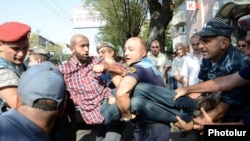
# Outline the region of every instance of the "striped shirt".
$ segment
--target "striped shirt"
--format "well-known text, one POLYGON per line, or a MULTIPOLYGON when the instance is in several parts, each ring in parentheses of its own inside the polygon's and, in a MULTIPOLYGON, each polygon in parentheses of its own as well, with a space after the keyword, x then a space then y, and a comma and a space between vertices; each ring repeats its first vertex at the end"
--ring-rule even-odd
POLYGON ((71 60, 66 63, 62 65, 58 66, 58 68, 64 75, 64 79, 68 90, 75 104, 79 106, 80 112, 83 119, 87 124, 98 124, 103 123, 104 119, 100 112, 102 101, 112 95, 108 87, 105 86, 105 83, 101 78, 102 73, 96 73, 92 70, 94 66, 103 62, 103 60, 97 57, 89 57, 85 65, 83 65, 77 61, 72 58, 71 59, 71 60))

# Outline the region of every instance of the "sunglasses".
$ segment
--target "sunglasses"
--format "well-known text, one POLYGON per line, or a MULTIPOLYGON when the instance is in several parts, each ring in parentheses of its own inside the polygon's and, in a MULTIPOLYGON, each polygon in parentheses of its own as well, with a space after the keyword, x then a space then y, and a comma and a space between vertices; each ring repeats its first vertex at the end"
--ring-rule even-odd
POLYGON ((200 44, 198 43, 194 44, 190 44, 193 46, 196 46, 194 45, 198 46, 200 44))
POLYGON ((239 43, 238 47, 246 47, 246 45, 244 44, 240 45, 239 43))

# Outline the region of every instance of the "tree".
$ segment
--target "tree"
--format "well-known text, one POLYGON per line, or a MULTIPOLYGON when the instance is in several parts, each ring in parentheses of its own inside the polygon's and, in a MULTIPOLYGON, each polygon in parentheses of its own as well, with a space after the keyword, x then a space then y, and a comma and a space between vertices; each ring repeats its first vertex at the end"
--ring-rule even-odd
POLYGON ((173 15, 173 10, 174 6, 172 2, 172 0, 162 0, 162 3, 161 3, 157 0, 146 0, 148 1, 150 16, 150 21, 148 38, 147 42, 149 46, 151 42, 156 39, 159 41, 162 48, 161 47, 161 52, 165 52, 165 48, 164 50, 165 44, 165 33, 167 26, 172 19, 173 15))
POLYGON ((101 40, 105 40, 111 42, 116 45, 123 46, 125 42, 129 37, 138 36, 141 30, 141 28, 147 15, 148 9, 147 1, 145 0, 86 0, 86 3, 95 7, 96 10, 100 12, 101 17, 103 17, 106 21, 106 25, 102 28, 99 30, 101 31, 98 37, 100 41, 101 40))
POLYGON ((134 36, 138 36, 141 30, 142 25, 143 25, 146 18, 149 10, 150 16, 149 30, 147 38, 147 43, 150 44, 153 40, 158 39, 162 47, 160 51, 165 52, 164 47, 165 49, 165 33, 168 25, 172 19, 173 15, 174 6, 178 6, 180 4, 185 0, 175 0, 173 4, 173 0, 114 0, 85 0, 86 5, 91 5, 95 7, 97 11, 99 11, 102 17, 107 21, 106 25, 102 28, 98 38, 100 40, 104 40, 112 42, 113 44, 123 46, 124 42, 130 37, 134 36))

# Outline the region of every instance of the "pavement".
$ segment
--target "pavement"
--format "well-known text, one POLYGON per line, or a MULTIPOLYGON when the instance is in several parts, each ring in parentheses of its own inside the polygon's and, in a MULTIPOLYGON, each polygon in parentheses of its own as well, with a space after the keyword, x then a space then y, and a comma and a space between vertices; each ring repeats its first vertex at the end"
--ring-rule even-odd
MULTIPOLYGON (((197 136, 196 137, 197 133, 198 132, 192 131, 186 134, 186 136, 182 137, 180 135, 180 131, 177 127, 173 126, 171 126, 171 137, 169 141, 198 141, 197 136)), ((96 131, 97 131, 96 128, 92 128, 94 129, 88 129, 82 130, 82 129, 77 131, 77 141, 95 141, 96 131)), ((121 141, 132 141, 133 126, 128 124, 123 134, 121 141)))

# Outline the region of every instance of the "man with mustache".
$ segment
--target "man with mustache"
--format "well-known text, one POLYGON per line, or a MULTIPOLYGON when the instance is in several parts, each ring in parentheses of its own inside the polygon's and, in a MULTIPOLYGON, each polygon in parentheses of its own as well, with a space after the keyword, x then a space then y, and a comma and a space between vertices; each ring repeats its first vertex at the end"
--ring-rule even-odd
POLYGON ((58 67, 58 68, 64 75, 65 82, 68 90, 73 101, 79 108, 82 117, 86 124, 91 125, 101 125, 98 132, 98 136, 97 140, 105 138, 107 140, 120 141, 121 135, 121 131, 122 127, 120 119, 120 115, 116 105, 114 102, 114 98, 111 94, 110 88, 106 86, 105 82, 102 78, 102 72, 108 71, 112 72, 114 68, 117 70, 117 67, 110 66, 106 64, 104 59, 100 57, 94 56, 89 56, 89 41, 87 37, 81 34, 73 35, 70 41, 70 48, 73 56, 69 61, 58 67), (110 129, 115 129, 107 133, 103 130, 107 128, 110 129))

